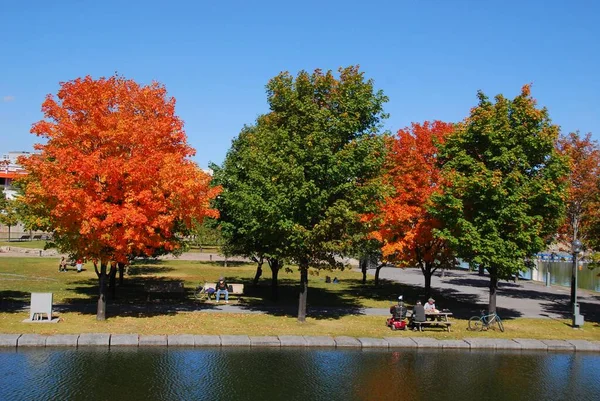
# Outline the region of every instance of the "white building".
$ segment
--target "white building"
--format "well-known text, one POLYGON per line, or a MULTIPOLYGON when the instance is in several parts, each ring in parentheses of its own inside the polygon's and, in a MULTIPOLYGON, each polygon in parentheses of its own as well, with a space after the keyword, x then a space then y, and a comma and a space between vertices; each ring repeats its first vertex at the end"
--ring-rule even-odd
POLYGON ((11 151, 3 155, 0 161, 0 189, 4 190, 4 192, 9 199, 13 199, 16 193, 12 184, 17 177, 26 173, 25 171, 17 162, 18 157, 31 155, 30 152, 11 151))

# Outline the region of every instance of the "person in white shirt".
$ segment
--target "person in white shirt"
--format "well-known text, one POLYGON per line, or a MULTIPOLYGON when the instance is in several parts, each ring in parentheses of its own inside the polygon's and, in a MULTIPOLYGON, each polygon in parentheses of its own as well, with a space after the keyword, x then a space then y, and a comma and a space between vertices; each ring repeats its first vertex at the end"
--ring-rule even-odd
POLYGON ((435 305, 435 301, 433 298, 429 298, 427 303, 424 306, 425 312, 428 313, 433 313, 437 312, 436 306, 435 305))

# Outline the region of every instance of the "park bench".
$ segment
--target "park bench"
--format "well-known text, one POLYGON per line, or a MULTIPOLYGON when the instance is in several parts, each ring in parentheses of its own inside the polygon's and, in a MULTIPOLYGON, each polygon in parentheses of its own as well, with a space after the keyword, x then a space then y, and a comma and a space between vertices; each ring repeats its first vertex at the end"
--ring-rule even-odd
POLYGON ((423 327, 441 327, 445 329, 449 332, 452 324, 447 318, 453 314, 450 312, 440 312, 436 313, 430 313, 425 316, 433 320, 417 321, 412 321, 413 326, 420 331, 423 331, 423 327))
POLYGON ((38 235, 34 235, 32 239, 35 240, 42 240, 42 235, 40 234, 38 235))
MULTIPOLYGON (((195 293, 196 298, 200 300, 211 300, 215 294, 211 294, 206 291, 210 288, 216 289, 216 283, 211 283, 205 282, 203 286, 199 287, 195 293)), ((241 295, 243 295, 244 289, 244 284, 234 283, 236 284, 228 284, 228 288, 229 296, 237 296, 238 301, 241 300, 241 295)))
POLYGON ((157 294, 171 296, 181 296, 185 295, 185 290, 183 281, 169 281, 167 282, 151 282, 145 283, 144 288, 147 295, 147 301, 150 301, 150 299, 153 294, 157 294))
POLYGON ((430 321, 418 322, 412 322, 412 323, 419 331, 423 331, 423 327, 441 327, 445 328, 448 332, 450 332, 450 328, 452 324, 452 322, 448 321, 432 321, 428 320, 430 321))
POLYGON ((29 235, 23 235, 19 238, 19 242, 20 241, 30 240, 31 238, 31 236, 29 235))

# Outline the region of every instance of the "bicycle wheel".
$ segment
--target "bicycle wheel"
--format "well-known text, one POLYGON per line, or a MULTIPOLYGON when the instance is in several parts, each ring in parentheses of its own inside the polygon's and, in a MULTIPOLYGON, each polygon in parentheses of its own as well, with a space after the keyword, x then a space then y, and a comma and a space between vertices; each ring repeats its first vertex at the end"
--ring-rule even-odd
POLYGON ((503 331, 504 333, 504 327, 502 322, 499 316, 496 315, 496 320, 498 327, 502 333, 503 331))
POLYGON ((481 331, 483 327, 482 328, 482 323, 480 317, 476 316, 472 316, 474 317, 471 317, 468 323, 468 329, 472 331, 481 331))

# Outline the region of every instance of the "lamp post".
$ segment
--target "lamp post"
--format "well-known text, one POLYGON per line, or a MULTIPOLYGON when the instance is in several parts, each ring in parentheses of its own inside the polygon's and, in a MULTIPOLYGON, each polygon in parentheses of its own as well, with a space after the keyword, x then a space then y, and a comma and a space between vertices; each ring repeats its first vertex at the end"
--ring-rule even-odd
POLYGON ((579 314, 579 305, 577 301, 577 294, 578 282, 577 278, 578 256, 583 244, 579 240, 575 240, 572 244, 573 259, 572 276, 573 286, 574 290, 573 303, 573 317, 572 324, 573 328, 578 328, 584 325, 584 321, 583 316, 579 314))

